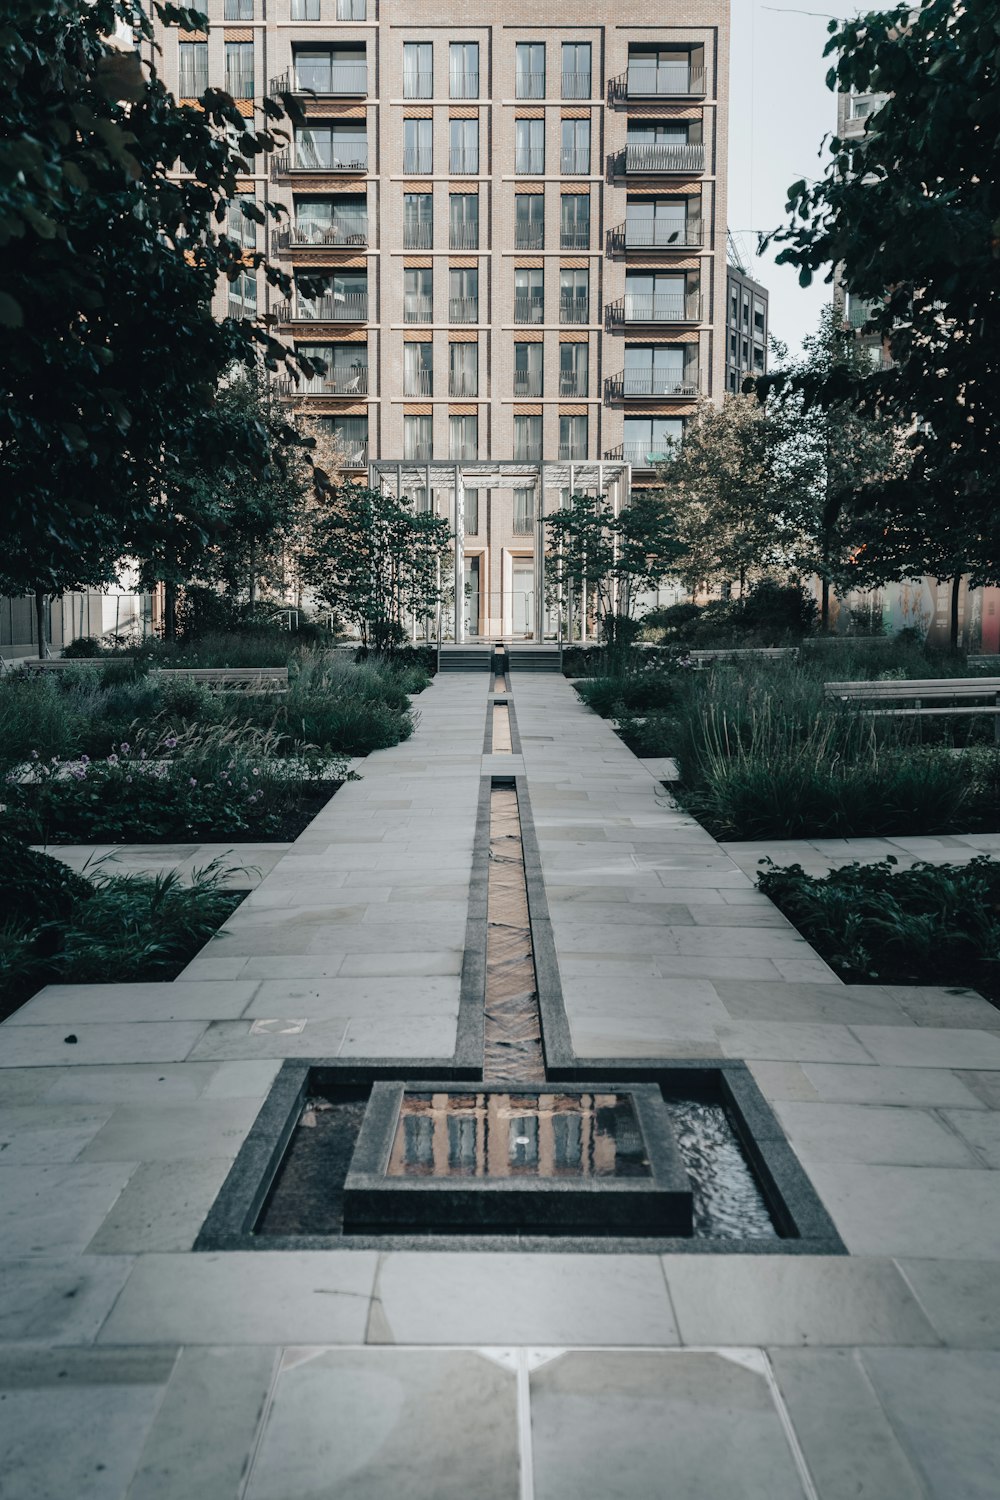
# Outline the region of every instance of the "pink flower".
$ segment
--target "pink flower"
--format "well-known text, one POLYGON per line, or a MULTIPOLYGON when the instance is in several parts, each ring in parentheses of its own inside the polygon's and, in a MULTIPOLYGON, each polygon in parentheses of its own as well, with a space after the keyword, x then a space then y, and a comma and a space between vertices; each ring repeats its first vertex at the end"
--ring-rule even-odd
POLYGON ((118 764, 118 757, 115 753, 110 753, 107 758, 107 764, 114 765, 118 764))
POLYGON ((39 760, 39 753, 37 749, 33 749, 30 753, 30 758, 33 760, 39 760))
POLYGON ((80 764, 85 766, 90 764, 90 758, 86 754, 82 754, 79 758, 80 764))
POLYGON ((169 735, 164 742, 165 748, 169 750, 176 748, 178 741, 177 737, 173 735, 169 735))
POLYGON ((130 750, 130 746, 127 742, 122 742, 119 747, 121 754, 128 754, 130 750))
POLYGON ((198 785, 197 780, 194 778, 189 778, 189 785, 192 789, 198 785))

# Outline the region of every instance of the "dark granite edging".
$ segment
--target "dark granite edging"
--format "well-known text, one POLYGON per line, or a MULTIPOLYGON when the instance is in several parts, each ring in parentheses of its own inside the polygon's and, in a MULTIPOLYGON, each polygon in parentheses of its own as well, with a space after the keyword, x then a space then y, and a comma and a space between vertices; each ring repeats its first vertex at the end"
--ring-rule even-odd
POLYGON ((468 898, 465 943, 462 963, 456 1041, 453 1064, 474 1069, 481 1075, 484 1055, 484 1037, 489 854, 490 840, 491 786, 489 777, 482 777, 479 787, 468 898))
POLYGON ((576 1062, 563 997, 558 963, 544 881, 539 847, 534 825, 526 775, 518 775, 513 778, 517 795, 525 876, 536 980, 536 990, 541 1017, 543 1049, 547 1072, 553 1077, 559 1068, 573 1068, 576 1062))

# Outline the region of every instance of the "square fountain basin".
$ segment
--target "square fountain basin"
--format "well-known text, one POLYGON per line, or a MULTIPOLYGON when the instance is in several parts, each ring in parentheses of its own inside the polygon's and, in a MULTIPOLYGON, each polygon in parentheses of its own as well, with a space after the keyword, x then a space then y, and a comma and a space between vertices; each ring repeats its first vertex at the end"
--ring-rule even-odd
POLYGON ((692 1193, 659 1088, 650 1084, 537 1085, 375 1082, 344 1186, 344 1223, 346 1232, 556 1233, 688 1236, 692 1231, 692 1193))

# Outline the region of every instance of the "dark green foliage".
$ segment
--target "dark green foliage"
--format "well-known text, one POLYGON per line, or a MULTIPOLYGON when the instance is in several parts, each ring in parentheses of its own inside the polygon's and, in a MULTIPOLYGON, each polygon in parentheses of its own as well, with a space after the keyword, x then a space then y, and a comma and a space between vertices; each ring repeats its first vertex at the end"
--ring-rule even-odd
POLYGON ((65 646, 62 651, 63 658, 92 658, 104 654, 103 643, 94 637, 78 637, 65 646))
POLYGON ((810 633, 816 624, 817 610, 815 602, 803 587, 797 584, 781 584, 768 577, 753 584, 744 602, 731 610, 732 622, 737 631, 771 636, 777 639, 800 639, 810 633))
POLYGON ((852 863, 822 878, 808 876, 799 865, 780 868, 767 859, 758 884, 845 981, 932 984, 977 988, 996 1002, 1000 997, 1000 864, 984 856, 963 865, 941 865, 922 862, 902 871, 893 857, 871 864, 852 863))
POLYGON ((60 861, 23 845, 8 837, 0 836, 0 909, 8 920, 37 919, 41 913, 48 920, 63 918, 81 901, 88 899, 92 893, 91 884, 60 861))

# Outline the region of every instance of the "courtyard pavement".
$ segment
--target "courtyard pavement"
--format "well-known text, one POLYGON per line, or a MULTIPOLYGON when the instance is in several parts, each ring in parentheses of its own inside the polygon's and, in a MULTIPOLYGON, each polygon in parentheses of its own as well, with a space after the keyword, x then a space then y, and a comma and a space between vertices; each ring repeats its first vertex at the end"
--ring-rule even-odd
POLYGON ((979 996, 936 988, 842 985, 719 845, 671 802, 661 785, 561 678, 526 675, 511 680, 522 755, 482 757, 487 674, 441 676, 418 700, 419 724, 411 742, 374 755, 272 867, 218 935, 172 984, 50 986, 0 1027, 0 1495, 6 1500, 607 1500, 996 1500, 1000 1461, 1000 1016, 979 996), (190 1253, 196 1235, 285 1057, 417 1059, 453 1051, 480 776, 497 765, 526 775, 572 1039, 580 1056, 745 1058, 851 1252, 847 1257, 375 1251, 190 1253))

